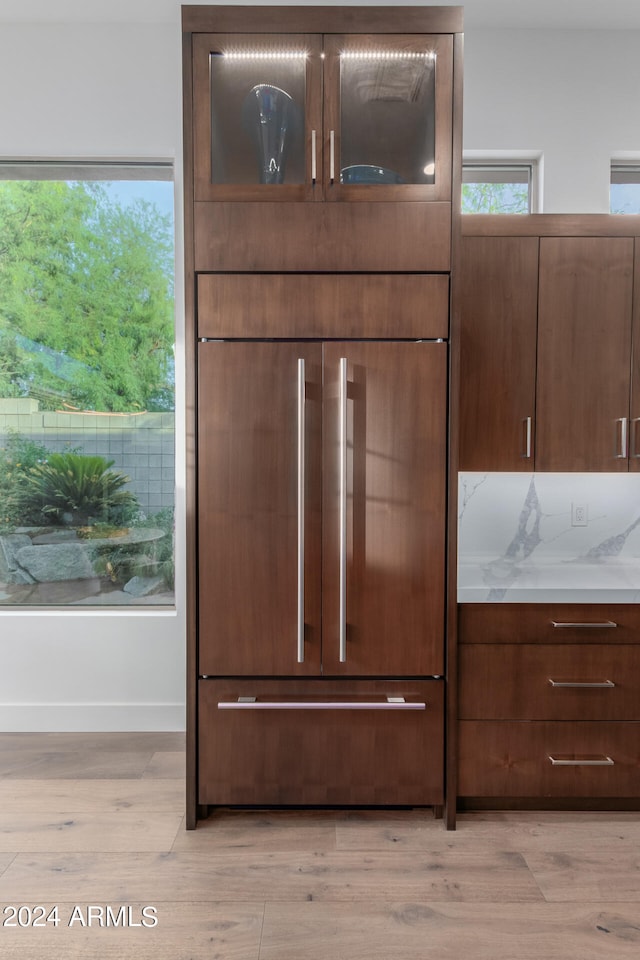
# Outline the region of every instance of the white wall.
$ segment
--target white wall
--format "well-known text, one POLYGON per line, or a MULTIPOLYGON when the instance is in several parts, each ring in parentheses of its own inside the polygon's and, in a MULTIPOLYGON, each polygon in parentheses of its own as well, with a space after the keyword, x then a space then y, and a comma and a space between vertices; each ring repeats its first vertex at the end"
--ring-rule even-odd
MULTIPOLYGON (((181 222, 181 42, 178 6, 174 23, 24 24, 2 23, 0 30, 0 143, 3 158, 57 157, 150 158, 177 160, 176 221, 181 222)), ((176 612, 37 613, 0 611, 0 730, 75 730, 182 729, 184 725, 184 504, 183 409, 177 411, 178 514, 176 612)), ((183 349, 183 315, 179 307, 177 321, 180 357, 183 349)), ((177 397, 183 395, 182 365, 178 357, 177 397)), ((178 270, 175 301, 181 305, 183 284, 178 270)), ((183 247, 178 235, 178 263, 183 247)))
POLYGON ((609 213, 609 167, 611 158, 631 155, 640 160, 640 31, 606 31, 476 30, 465 35, 464 152, 523 151, 543 155, 543 213, 609 213))
MULTIPOLYGON (((177 184, 176 221, 181 221, 181 44, 178 0, 125 0, 119 3, 61 0, 0 0, 0 158, 79 157, 176 159, 177 184), (41 15, 68 22, 38 22, 41 15), (108 22, 117 15, 131 22, 108 22), (11 23, 11 16, 31 21, 11 23), (78 16, 95 22, 78 22, 78 16)), ((640 155, 640 32, 466 30, 465 150, 538 151, 545 160, 544 211, 607 212, 609 156, 626 150, 640 155)), ((0 611, 0 730, 181 729, 184 710, 184 511, 183 409, 177 411, 178 486, 177 613, 37 613, 0 611)), ((178 309, 178 376, 182 377, 183 317, 178 309)), ((178 235, 177 304, 182 303, 181 244, 178 235)))

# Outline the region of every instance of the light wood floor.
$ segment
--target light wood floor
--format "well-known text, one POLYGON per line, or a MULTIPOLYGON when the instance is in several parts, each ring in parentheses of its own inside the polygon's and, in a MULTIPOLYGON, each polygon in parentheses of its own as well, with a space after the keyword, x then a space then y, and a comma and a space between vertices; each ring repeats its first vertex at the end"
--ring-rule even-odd
POLYGON ((178 734, 0 734, 0 909, 5 923, 12 918, 7 906, 58 908, 59 925, 0 927, 0 957, 7 960, 348 960, 612 960, 640 957, 640 814, 490 813, 460 815, 456 832, 446 832, 430 811, 344 812, 219 812, 190 833, 183 828, 184 739, 178 734), (141 923, 143 906, 156 907, 156 927, 99 927, 99 907, 141 923), (94 907, 91 926, 82 925, 90 907, 94 907))

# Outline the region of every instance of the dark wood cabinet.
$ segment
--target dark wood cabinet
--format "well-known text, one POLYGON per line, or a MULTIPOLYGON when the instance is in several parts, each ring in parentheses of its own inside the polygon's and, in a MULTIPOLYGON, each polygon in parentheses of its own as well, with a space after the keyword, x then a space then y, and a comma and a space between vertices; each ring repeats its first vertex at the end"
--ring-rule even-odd
POLYGON ((639 469, 640 420, 637 337, 632 338, 632 325, 640 323, 640 297, 634 277, 640 269, 633 230, 612 222, 614 218, 586 218, 583 226, 577 217, 465 217, 462 264, 461 415, 460 467, 464 470, 530 470, 556 472, 589 471, 618 472, 639 469))
POLYGON ((381 804, 442 805, 445 798, 445 671, 456 618, 451 563, 455 552, 448 506, 453 497, 451 383, 457 372, 451 276, 459 245, 462 10, 456 7, 222 7, 183 7, 187 344, 188 828, 214 804, 381 804))
POLYGON ((622 237, 543 237, 540 241, 536 431, 536 469, 546 471, 594 471, 615 472, 628 470, 628 433, 634 240, 622 237))
POLYGON ((233 32, 195 35, 193 43, 195 200, 204 201, 451 201, 453 42, 451 34, 397 34, 389 21, 389 34, 354 28, 343 34, 233 32))
POLYGON ((634 604, 468 604, 460 609, 458 794, 463 805, 472 807, 489 803, 491 799, 517 806, 523 798, 542 804, 569 799, 587 805, 606 801, 611 805, 640 797, 638 735, 640 728, 640 614, 634 604))
POLYGON ((461 330, 460 469, 467 471, 497 470, 508 471, 532 471, 534 462, 537 328, 538 237, 463 237, 461 258, 464 265, 461 280, 461 330))

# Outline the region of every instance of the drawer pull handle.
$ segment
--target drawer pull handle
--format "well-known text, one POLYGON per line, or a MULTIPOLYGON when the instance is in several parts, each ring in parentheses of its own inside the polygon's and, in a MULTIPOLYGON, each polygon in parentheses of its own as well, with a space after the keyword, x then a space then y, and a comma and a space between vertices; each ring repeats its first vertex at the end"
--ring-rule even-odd
POLYGON ((616 628, 618 624, 610 620, 599 622, 573 622, 553 621, 552 619, 551 623, 554 628, 585 628, 589 629, 602 628, 616 628))
POLYGON ((555 680, 549 677, 549 682, 553 687, 564 688, 613 688, 617 685, 613 681, 609 680, 597 681, 573 681, 555 680))
POLYGON ((578 758, 556 757, 549 755, 549 759, 554 766, 610 766, 614 765, 614 760, 607 756, 578 758))
POLYGON ((254 697, 240 697, 235 701, 218 702, 218 709, 280 710, 415 710, 426 710, 426 702, 406 702, 403 697, 389 697, 381 701, 270 701, 259 701, 254 697))

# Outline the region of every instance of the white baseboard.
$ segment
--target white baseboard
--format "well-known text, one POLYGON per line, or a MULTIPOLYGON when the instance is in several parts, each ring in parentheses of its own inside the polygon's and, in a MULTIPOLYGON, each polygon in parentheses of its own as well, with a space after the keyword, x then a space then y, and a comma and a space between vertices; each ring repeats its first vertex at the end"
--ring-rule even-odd
POLYGON ((34 703, 30 704, 0 704, 0 732, 68 732, 185 731, 185 707, 183 703, 34 703))

